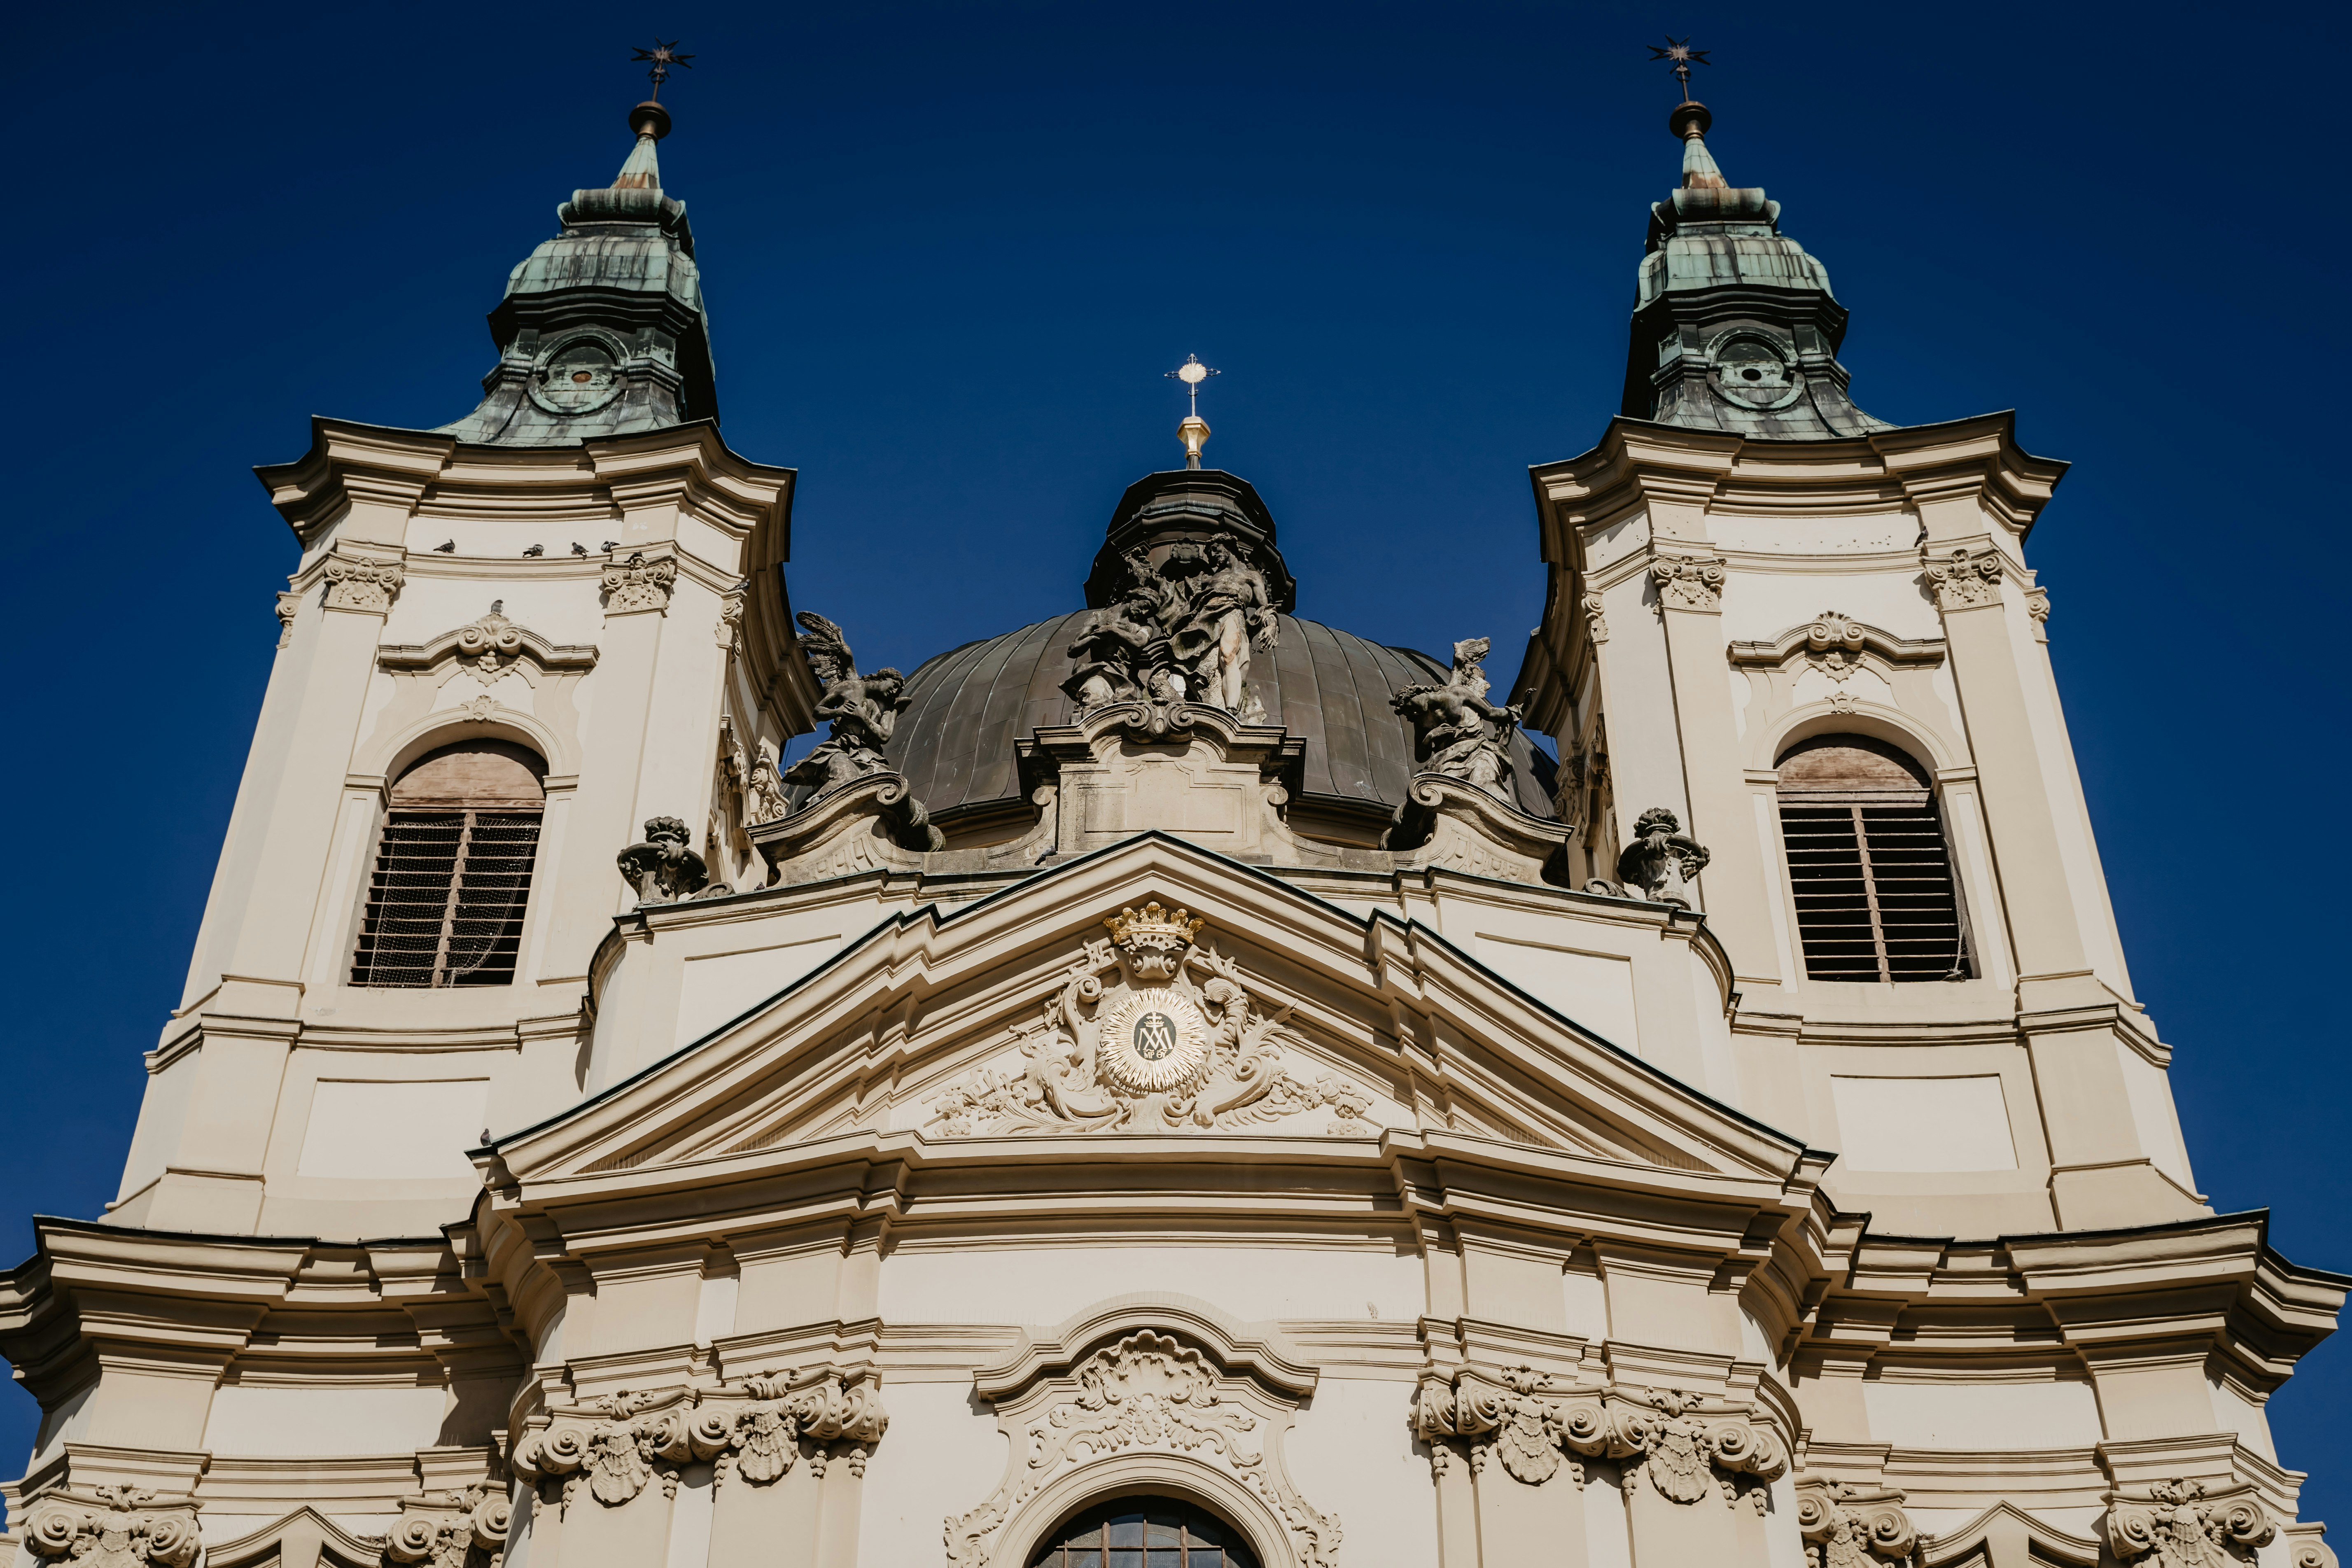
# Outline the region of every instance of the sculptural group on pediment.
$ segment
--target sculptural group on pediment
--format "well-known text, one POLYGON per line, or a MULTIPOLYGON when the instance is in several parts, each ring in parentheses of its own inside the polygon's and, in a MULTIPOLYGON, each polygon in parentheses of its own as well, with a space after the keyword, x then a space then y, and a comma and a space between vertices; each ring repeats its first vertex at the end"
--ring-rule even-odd
POLYGON ((1279 626, 1268 578, 1253 548, 1236 536, 1218 535, 1201 542, 1181 541, 1168 547, 1156 562, 1141 547, 1126 552, 1127 581, 1108 606, 1098 611, 1067 651, 1078 666, 1063 687, 1082 711, 1120 701, 1184 701, 1219 708, 1250 723, 1264 721, 1265 706, 1246 684, 1253 649, 1274 647, 1279 626))
POLYGON ((890 769, 884 752, 892 736, 898 716, 908 707, 904 676, 892 667, 860 675, 840 626, 821 616, 804 610, 794 617, 804 629, 798 640, 823 689, 814 715, 830 725, 829 737, 783 773, 786 784, 811 787, 820 796, 859 778, 890 769))

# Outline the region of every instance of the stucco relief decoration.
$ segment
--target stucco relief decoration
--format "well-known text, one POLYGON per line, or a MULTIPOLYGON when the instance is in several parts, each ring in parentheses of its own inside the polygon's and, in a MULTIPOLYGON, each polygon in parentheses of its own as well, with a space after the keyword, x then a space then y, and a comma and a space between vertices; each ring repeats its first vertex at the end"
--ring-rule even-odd
POLYGON ((486 686, 496 683, 513 664, 524 647, 521 630, 503 615, 503 600, 494 600, 488 614, 457 632, 456 651, 467 671, 486 686))
POLYGON ((1902 1494, 1889 1489, 1866 1488, 1833 1479, 1813 1480, 1801 1478, 1797 1489, 1797 1521, 1811 1568, 1910 1568, 1920 1538, 1901 1505, 1902 1494))
POLYGON ((329 559, 323 572, 328 586, 324 603, 331 608, 379 612, 388 611, 404 581, 404 570, 399 564, 338 556, 329 559))
POLYGON ((1449 1468, 1455 1442, 1464 1448, 1474 1471, 1483 1471, 1493 1458, 1517 1481, 1538 1486, 1565 1470, 1579 1488, 1587 1479, 1580 1458, 1621 1460, 1628 1484, 1640 1473, 1660 1495, 1678 1504, 1693 1504, 1717 1494, 1727 1503, 1742 1500, 1761 1512, 1767 1485, 1788 1471, 1788 1452, 1774 1431, 1735 1412, 1703 1415, 1696 1395, 1655 1390, 1637 1398, 1629 1391, 1594 1389, 1554 1391, 1552 1374, 1522 1365, 1487 1374, 1465 1368, 1450 1380, 1428 1375, 1419 1384, 1411 1415, 1413 1430, 1429 1447, 1434 1474, 1449 1468))
POLYGON ((281 649, 290 646, 294 623, 298 616, 303 595, 298 592, 287 591, 277 594, 276 613, 281 626, 277 647, 281 649))
POLYGON ((31 1504, 23 1539, 26 1547, 37 1556, 71 1560, 81 1568, 187 1568, 197 1557, 199 1540, 193 1502, 186 1500, 157 1509, 155 1493, 131 1487, 109 1485, 84 1493, 71 1489, 47 1494, 31 1504))
POLYGON ((666 558, 647 560, 642 552, 635 552, 625 561, 607 566, 601 576, 608 614, 667 609, 678 574, 675 561, 666 558))
POLYGON ((386 1562, 397 1564, 432 1564, 434 1568, 500 1568, 511 1519, 511 1504, 505 1487, 479 1484, 468 1488, 403 1500, 401 1517, 383 1539, 386 1562))
POLYGON ((929 1105, 929 1128, 946 1137, 1084 1131, 1233 1129, 1329 1106, 1339 1113, 1332 1127, 1375 1131, 1361 1121, 1372 1097, 1326 1074, 1309 1081, 1289 1069, 1277 1037, 1292 1009, 1262 1010, 1235 963, 1200 941, 1204 920, 1153 902, 1109 919, 1110 941, 1089 942, 1037 1023, 1024 1029, 1019 1069, 985 1068, 959 1082, 929 1105))
POLYGON ((1588 594, 1582 598, 1582 606, 1587 617, 1591 639, 1595 644, 1609 641, 1609 629, 1605 616, 1603 600, 1598 594, 1588 594))
POLYGON ((2000 553, 1989 546, 1974 552, 1961 546, 1942 556, 1928 556, 1923 569, 1939 611, 1971 607, 1998 602, 2003 571, 2000 553))
POLYGON ((2107 1542, 2118 1561, 2128 1568, 2241 1568, 2276 1536, 2275 1525, 2260 1503, 2250 1496, 2209 1500, 2204 1485, 2195 1479, 2176 1479, 2149 1486, 2146 1499, 2111 1496, 2106 1519, 2107 1542))
POLYGON ((1298 1568, 1334 1568, 1341 1535, 1339 1521, 1307 1505, 1267 1458, 1265 1417, 1228 1394, 1223 1380, 1202 1352, 1168 1335, 1147 1330, 1129 1335, 1079 1365, 1073 1390, 1023 1424, 1013 1457, 1013 1479, 982 1508, 946 1517, 944 1532, 948 1562, 959 1568, 982 1568, 996 1560, 992 1549, 996 1533, 1018 1508, 1065 1471, 1088 1462, 1137 1450, 1171 1451, 1192 1455, 1229 1473, 1268 1502, 1288 1528, 1298 1568))
POLYGON ((740 585, 721 596, 719 618, 714 626, 714 640, 717 647, 732 650, 736 648, 745 607, 744 589, 740 585))
POLYGON ((1522 718, 1518 706, 1499 706, 1486 700, 1489 683, 1481 665, 1491 646, 1488 638, 1479 637, 1455 642, 1452 670, 1443 685, 1412 684, 1394 691, 1391 705, 1415 731, 1415 770, 1458 779, 1509 804, 1512 770, 1507 746, 1522 718))
POLYGON ((1108 607, 1099 610, 1067 651, 1077 666, 1064 687, 1082 712, 1116 701, 1186 701, 1222 709, 1250 724, 1265 721, 1264 702, 1246 687, 1253 649, 1274 647, 1279 628, 1268 579, 1251 545, 1235 536, 1218 536, 1171 544, 1156 563, 1140 548, 1126 554, 1127 583, 1108 607))
POLYGON ((1662 607, 1695 611, 1718 610, 1727 575, 1723 561, 1717 557, 1687 555, 1684 556, 1661 556, 1651 563, 1650 573, 1656 588, 1657 601, 1662 607))
POLYGON ((2036 622, 2047 624, 2051 612, 2051 605, 2048 590, 2037 586, 2027 590, 2024 596, 2028 616, 2036 622))
POLYGON ((761 1486, 787 1475, 805 1449, 810 1471, 822 1477, 837 1447, 852 1475, 863 1476, 866 1459, 888 1426, 888 1415, 872 1387, 830 1368, 801 1373, 769 1373, 746 1379, 737 1392, 750 1402, 739 1404, 681 1391, 667 1397, 666 1408, 647 1413, 654 1397, 625 1391, 573 1411, 558 1411, 548 1428, 527 1435, 515 1445, 511 1462, 516 1472, 556 1495, 567 1510, 582 1489, 607 1507, 625 1505, 657 1479, 666 1492, 674 1495, 681 1468, 694 1462, 712 1463, 714 1486, 736 1479, 761 1486))

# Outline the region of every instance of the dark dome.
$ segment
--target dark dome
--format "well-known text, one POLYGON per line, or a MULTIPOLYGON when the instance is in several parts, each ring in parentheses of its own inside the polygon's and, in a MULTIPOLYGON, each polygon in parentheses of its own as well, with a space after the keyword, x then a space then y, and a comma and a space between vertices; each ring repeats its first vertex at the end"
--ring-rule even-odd
MULTIPOLYGON (((935 656, 913 673, 888 755, 932 815, 1000 805, 1020 797, 1015 742, 1041 726, 1068 723, 1075 705, 1060 687, 1074 668, 1066 650, 1094 612, 1083 609, 935 656)), ((1275 722, 1305 742, 1303 799, 1384 815, 1402 800, 1412 768, 1412 734, 1389 704, 1392 691, 1409 683, 1443 681, 1449 666, 1423 653, 1379 645, 1346 632, 1284 615, 1276 648, 1254 650, 1248 684, 1275 722)), ((1531 816, 1552 817, 1553 764, 1521 732, 1511 742, 1517 805, 1531 816)))

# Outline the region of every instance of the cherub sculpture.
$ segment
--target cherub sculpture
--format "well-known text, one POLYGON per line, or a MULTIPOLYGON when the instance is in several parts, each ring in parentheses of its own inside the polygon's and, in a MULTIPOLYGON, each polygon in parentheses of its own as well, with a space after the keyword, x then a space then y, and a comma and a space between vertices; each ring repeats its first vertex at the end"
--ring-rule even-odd
POLYGON ((830 736, 783 774, 786 784, 814 786, 819 797, 867 774, 889 771, 884 752, 895 728, 896 717, 908 706, 902 674, 890 667, 860 676, 838 625, 812 612, 802 612, 794 618, 805 630, 798 640, 824 689, 814 716, 831 724, 830 736))
POLYGON ((1443 685, 1413 684, 1394 692, 1391 706, 1415 729, 1416 771, 1459 779, 1507 803, 1511 801, 1512 765, 1507 746, 1522 718, 1518 706, 1498 706, 1486 700, 1490 685, 1480 666, 1491 644, 1483 637, 1454 643, 1453 669, 1443 685))

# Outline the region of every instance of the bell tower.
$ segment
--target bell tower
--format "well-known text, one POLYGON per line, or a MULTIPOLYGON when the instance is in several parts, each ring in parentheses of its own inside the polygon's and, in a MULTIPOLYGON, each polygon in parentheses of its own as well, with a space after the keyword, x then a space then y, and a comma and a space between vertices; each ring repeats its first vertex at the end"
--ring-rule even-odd
POLYGON ((306 455, 257 471, 299 551, 278 609, 276 659, 180 1005, 163 1028, 113 1220, 161 1230, 341 1236, 430 1234, 479 1186, 462 1153, 488 1126, 520 1126, 577 1099, 583 1071, 583 997, 592 963, 639 892, 615 869, 615 855, 667 818, 719 889, 751 873, 740 797, 789 737, 811 727, 815 684, 793 640, 784 582, 794 472, 740 458, 721 440, 698 269, 685 206, 664 190, 656 153, 672 116, 650 101, 630 111, 634 147, 610 185, 576 191, 559 210, 560 231, 515 268, 488 322, 499 353, 473 413, 431 432, 315 418, 306 455))
POLYGON ((2152 1224, 2202 1215, 2168 1086, 2168 1050, 2132 992, 2047 650, 2051 600, 2028 563, 2027 541, 2066 467, 2024 450, 2007 413, 1900 427, 1860 412, 1837 354, 1847 323, 1822 266, 1782 232, 1780 204, 1727 181, 1704 139, 1711 116, 1686 100, 1668 120, 1683 149, 1680 185, 1653 208, 1631 327, 1624 411, 1591 453, 1531 470, 1550 589, 1515 697, 1560 746, 1560 814, 1580 827, 1585 877, 1608 879, 1632 841, 1658 835, 1666 817, 1707 851, 1696 898, 1738 972, 1732 1026, 1745 1108, 1843 1156, 1827 1181, 1842 1208, 1874 1211, 1880 1230, 1965 1237, 2152 1224))

